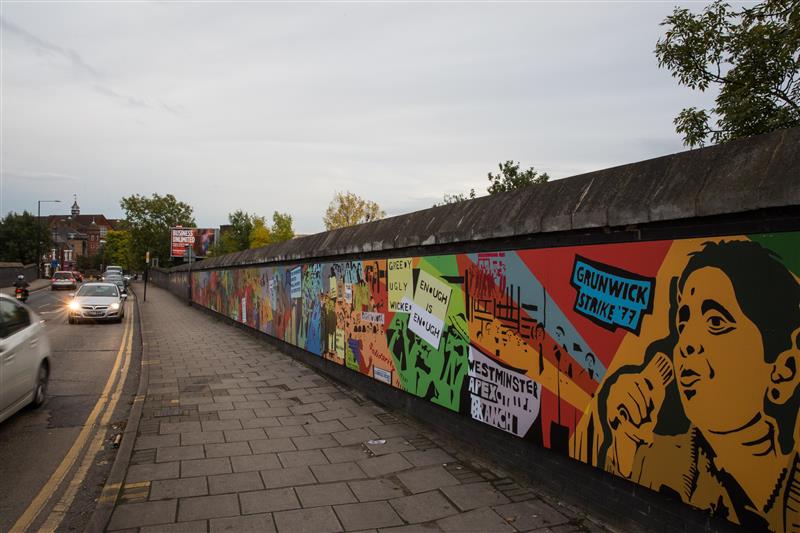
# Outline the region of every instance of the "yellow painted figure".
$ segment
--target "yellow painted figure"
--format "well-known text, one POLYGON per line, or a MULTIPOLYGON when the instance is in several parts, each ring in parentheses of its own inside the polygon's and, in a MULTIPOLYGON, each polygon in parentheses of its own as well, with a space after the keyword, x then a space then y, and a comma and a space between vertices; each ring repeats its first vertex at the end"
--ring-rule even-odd
POLYGON ((669 336, 650 345, 642 366, 623 367, 607 379, 599 396, 604 435, 605 468, 660 492, 678 495, 683 501, 753 529, 788 533, 800 531, 800 474, 798 414, 800 394, 800 285, 777 257, 753 241, 706 243, 701 251, 691 256, 680 277, 672 282, 669 336))

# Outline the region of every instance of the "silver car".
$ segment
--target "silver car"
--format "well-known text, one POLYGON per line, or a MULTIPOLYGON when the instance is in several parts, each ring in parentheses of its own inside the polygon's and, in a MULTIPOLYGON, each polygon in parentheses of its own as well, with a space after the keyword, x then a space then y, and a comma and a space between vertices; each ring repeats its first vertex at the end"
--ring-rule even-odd
POLYGON ((106 273, 103 277, 103 281, 116 284, 119 290, 123 293, 127 292, 126 284, 123 277, 117 273, 111 272, 113 273, 106 273))
POLYGON ((83 319, 122 321, 124 314, 127 295, 121 292, 116 283, 96 282, 83 284, 68 305, 68 323, 73 324, 83 319))
POLYGON ((41 406, 45 401, 50 372, 50 345, 39 317, 26 306, 5 295, 0 295, 0 421, 5 420, 26 405, 41 406))

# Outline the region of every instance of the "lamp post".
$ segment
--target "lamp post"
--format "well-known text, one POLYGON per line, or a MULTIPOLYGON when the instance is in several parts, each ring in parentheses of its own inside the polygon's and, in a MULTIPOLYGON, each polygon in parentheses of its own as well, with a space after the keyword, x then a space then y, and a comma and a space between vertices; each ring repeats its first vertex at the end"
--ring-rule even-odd
POLYGON ((60 203, 60 200, 38 200, 37 203, 37 278, 41 278, 42 274, 41 269, 42 260, 41 259, 42 255, 41 250, 41 203, 60 203))

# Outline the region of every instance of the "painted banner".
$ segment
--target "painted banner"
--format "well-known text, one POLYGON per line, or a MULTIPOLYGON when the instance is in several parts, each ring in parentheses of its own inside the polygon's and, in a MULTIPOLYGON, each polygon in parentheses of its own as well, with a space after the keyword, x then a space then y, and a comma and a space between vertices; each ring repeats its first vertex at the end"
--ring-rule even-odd
POLYGON ((538 385, 524 374, 505 368, 497 362, 470 346, 469 373, 469 389, 471 401, 470 411, 472 418, 513 434, 523 438, 531 428, 539 412, 539 396, 538 385))

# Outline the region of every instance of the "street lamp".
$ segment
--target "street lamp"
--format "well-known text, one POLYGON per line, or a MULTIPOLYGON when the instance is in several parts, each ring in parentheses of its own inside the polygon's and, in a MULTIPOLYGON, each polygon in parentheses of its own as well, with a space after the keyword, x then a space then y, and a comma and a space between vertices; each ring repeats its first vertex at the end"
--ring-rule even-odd
POLYGON ((41 266, 42 262, 41 243, 41 203, 60 203, 60 200, 38 200, 37 203, 37 271, 37 278, 42 278, 41 266))

